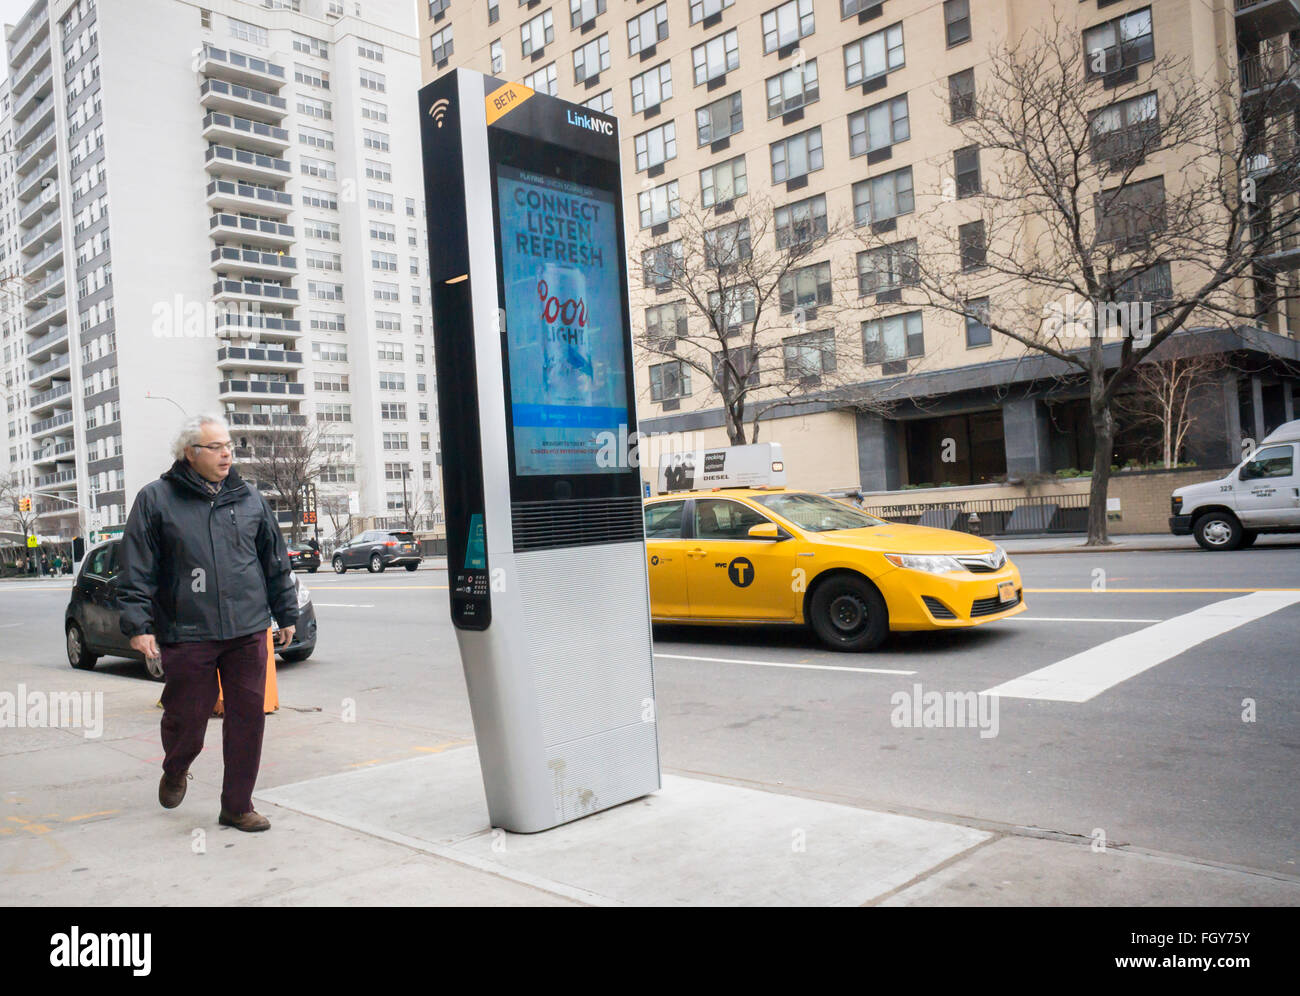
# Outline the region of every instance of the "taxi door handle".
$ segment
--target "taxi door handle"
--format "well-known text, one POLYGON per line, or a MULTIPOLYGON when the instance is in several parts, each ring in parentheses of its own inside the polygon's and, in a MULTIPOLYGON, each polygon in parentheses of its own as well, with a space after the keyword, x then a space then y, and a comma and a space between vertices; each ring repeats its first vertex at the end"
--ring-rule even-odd
POLYGON ((688 557, 702 558, 707 556, 707 551, 701 548, 696 548, 685 552, 688 557))

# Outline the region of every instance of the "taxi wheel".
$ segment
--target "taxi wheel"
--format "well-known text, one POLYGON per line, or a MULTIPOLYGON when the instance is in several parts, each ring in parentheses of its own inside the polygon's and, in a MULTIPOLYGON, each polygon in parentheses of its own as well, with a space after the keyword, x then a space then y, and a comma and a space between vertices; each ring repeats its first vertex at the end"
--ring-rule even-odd
POLYGON ((810 600, 809 620, 816 635, 831 649, 847 652, 861 652, 876 649, 889 633, 887 606, 879 591, 863 578, 846 574, 831 577, 817 587, 810 600))

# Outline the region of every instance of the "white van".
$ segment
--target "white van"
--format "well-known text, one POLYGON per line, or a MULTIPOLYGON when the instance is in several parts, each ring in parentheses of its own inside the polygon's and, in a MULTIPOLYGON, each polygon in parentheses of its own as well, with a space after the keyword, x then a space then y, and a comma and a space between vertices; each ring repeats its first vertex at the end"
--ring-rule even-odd
POLYGON ((1168 523, 1174 535, 1194 535, 1199 545, 1205 550, 1231 550, 1250 545, 1262 533, 1300 532, 1300 419, 1285 423, 1267 436, 1252 454, 1223 479, 1177 488, 1171 497, 1172 513, 1168 523))

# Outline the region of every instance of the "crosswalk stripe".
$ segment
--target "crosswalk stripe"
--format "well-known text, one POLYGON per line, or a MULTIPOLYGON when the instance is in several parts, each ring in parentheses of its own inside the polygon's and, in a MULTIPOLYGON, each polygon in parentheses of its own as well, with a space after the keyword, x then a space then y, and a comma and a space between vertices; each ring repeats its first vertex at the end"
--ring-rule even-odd
POLYGON ((1103 643, 1058 662, 981 692, 986 695, 1078 703, 1086 702, 1112 687, 1186 651, 1197 645, 1274 612, 1300 602, 1300 591, 1287 592, 1258 592, 1241 597, 1220 601, 1103 643))
POLYGON ((733 659, 660 653, 656 652, 653 656, 660 658, 695 661, 737 664, 796 669, 805 669, 831 671, 842 671, 862 673, 903 675, 913 675, 917 672, 910 670, 901 670, 798 663, 733 659))

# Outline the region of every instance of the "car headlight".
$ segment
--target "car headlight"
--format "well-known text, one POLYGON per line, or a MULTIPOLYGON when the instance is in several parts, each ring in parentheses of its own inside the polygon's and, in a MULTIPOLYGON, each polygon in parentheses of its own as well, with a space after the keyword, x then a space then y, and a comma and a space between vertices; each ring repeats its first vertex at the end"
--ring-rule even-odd
POLYGON ((885 554, 885 559, 897 567, 936 574, 966 571, 965 567, 958 562, 954 557, 941 555, 885 554))
POLYGON ((299 582, 297 585, 297 604, 299 609, 305 607, 311 600, 310 593, 306 585, 299 582))

